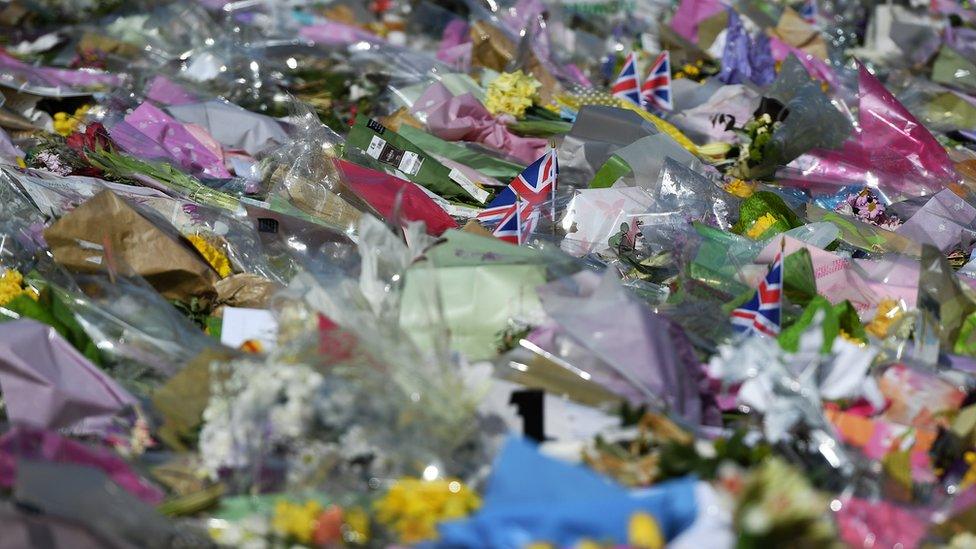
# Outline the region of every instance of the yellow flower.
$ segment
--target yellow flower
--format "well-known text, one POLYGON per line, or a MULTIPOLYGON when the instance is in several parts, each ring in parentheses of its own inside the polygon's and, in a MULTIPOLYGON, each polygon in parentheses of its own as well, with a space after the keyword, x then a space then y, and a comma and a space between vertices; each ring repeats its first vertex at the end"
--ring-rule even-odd
POLYGON ((15 270, 11 269, 6 269, 0 277, 0 306, 4 306, 17 297, 21 295, 26 295, 34 300, 38 300, 38 293, 32 288, 24 286, 22 274, 15 270))
POLYGON ((226 255, 219 249, 213 245, 204 237, 198 234, 188 235, 187 238, 198 252, 202 255, 207 262, 219 275, 222 279, 228 276, 232 273, 230 262, 226 255))
POLYGON ((541 86, 541 82, 519 70, 512 73, 502 73, 488 85, 485 102, 485 106, 493 115, 508 114, 518 118, 523 117, 527 108, 533 105, 538 98, 538 90, 541 86))
POLYGON ((893 299, 883 299, 878 305, 876 314, 874 319, 865 326, 866 331, 875 337, 882 338, 886 337, 891 326, 901 318, 905 312, 901 310, 897 301, 893 299))
POLYGON ((370 521, 368 513, 360 507, 357 507, 346 510, 344 517, 344 523, 348 530, 346 535, 348 540, 359 544, 363 544, 369 541, 371 532, 370 529, 370 521))
POLYGON ((963 490, 976 483, 976 453, 969 451, 964 454, 964 458, 969 467, 960 482, 959 488, 963 490))
POLYGON ((384 525, 396 534, 400 542, 410 544, 437 538, 437 525, 440 521, 463 518, 480 506, 480 497, 457 479, 442 479, 430 481, 413 478, 402 478, 395 483, 384 496, 374 503, 377 521, 384 525))
POLYGON ((318 518, 323 511, 322 506, 316 501, 310 500, 303 504, 293 503, 286 500, 279 500, 275 506, 272 522, 273 529, 281 536, 307 545, 312 541, 318 518))
POLYGON ((865 342, 860 339, 856 338, 848 333, 842 329, 839 329, 838 336, 847 341, 860 346, 864 346, 865 342))
POLYGON ((53 126, 56 133, 65 137, 76 132, 90 109, 90 105, 82 105, 76 109, 73 115, 63 112, 58 112, 53 115, 53 126))
POLYGON ((656 521, 652 515, 641 512, 636 512, 631 517, 628 528, 628 535, 629 545, 635 548, 642 549, 661 549, 664 545, 664 540, 659 527, 656 521))
POLYGON ((778 220, 770 213, 766 213, 754 222, 751 228, 744 235, 751 239, 757 240, 770 228, 777 223, 778 220))
POLYGON ((757 186, 753 183, 746 182, 740 179, 733 179, 724 186, 724 190, 729 193, 740 198, 747 198, 753 194, 757 186))
POLYGON ((22 169, 27 167, 26 163, 23 157, 17 157, 16 162, 17 162, 17 166, 22 169))

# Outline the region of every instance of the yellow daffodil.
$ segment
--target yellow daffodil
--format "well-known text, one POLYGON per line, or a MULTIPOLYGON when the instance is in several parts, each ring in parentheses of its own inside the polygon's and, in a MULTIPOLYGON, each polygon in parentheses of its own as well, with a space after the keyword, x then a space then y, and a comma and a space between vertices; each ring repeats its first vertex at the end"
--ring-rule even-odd
POLYGON ((53 121, 54 131, 60 135, 67 136, 76 132, 90 109, 90 105, 83 105, 75 110, 74 114, 70 115, 65 112, 58 112, 54 114, 53 121))
POLYGON ((33 288, 25 287, 23 283, 23 276, 18 271, 11 269, 6 269, 0 277, 0 306, 5 305, 15 298, 21 295, 26 295, 35 300, 38 299, 38 294, 33 288))
POLYGON ((363 544, 369 541, 371 532, 369 515, 365 510, 359 507, 355 507, 346 510, 344 517, 344 522, 347 529, 346 536, 348 540, 359 544, 363 544))
POLYGON ((770 213, 766 213, 754 222, 751 228, 744 235, 753 240, 758 240, 770 228, 777 223, 778 220, 770 213))
POLYGON ((442 521, 463 518, 480 506, 480 497, 456 479, 442 479, 429 481, 415 478, 402 478, 395 483, 382 498, 375 502, 376 520, 395 533, 400 542, 410 544, 437 538, 436 525, 442 521))
POLYGON ((310 500, 302 504, 290 502, 286 500, 281 500, 276 503, 272 520, 272 527, 280 536, 291 539, 303 544, 309 544, 312 540, 317 524, 317 520, 324 508, 316 501, 310 500))
POLYGON ((755 192, 757 186, 753 183, 748 182, 740 179, 733 179, 724 186, 725 191, 740 198, 747 198, 755 192))
POLYGON ((207 262, 219 275, 222 279, 228 276, 232 273, 230 262, 226 255, 218 248, 212 244, 204 237, 197 234, 187 236, 187 238, 196 250, 202 255, 207 262))
POLYGON ((533 77, 519 70, 512 73, 502 73, 488 85, 485 101, 485 106, 493 115, 508 114, 518 118, 523 117, 526 110, 533 105, 538 98, 538 93, 541 83, 533 77))

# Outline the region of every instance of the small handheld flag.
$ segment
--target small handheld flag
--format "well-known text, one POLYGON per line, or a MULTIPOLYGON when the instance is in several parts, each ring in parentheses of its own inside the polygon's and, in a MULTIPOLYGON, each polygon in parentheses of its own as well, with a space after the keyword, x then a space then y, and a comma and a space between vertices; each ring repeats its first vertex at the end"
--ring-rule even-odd
POLYGON ((613 96, 629 101, 639 106, 642 106, 641 92, 636 60, 636 56, 634 52, 630 52, 626 57, 625 62, 621 71, 612 87, 611 92, 613 96))
POLYGON ((810 24, 816 24, 818 12, 816 0, 804 0, 800 10, 799 14, 804 21, 810 24))
POLYGON ((783 250, 777 254, 771 267, 765 278, 761 282, 756 292, 750 300, 743 306, 734 310, 731 315, 733 327, 737 333, 756 332, 775 337, 779 333, 781 320, 783 277, 783 250))
POLYGON ((522 244, 530 237, 538 221, 541 210, 541 205, 554 199, 558 175, 558 161, 555 149, 550 149, 515 178, 478 216, 479 221, 487 223, 497 223, 493 231, 494 235, 500 239, 515 244, 522 244))
POLYGON ((671 70, 669 53, 666 49, 658 56, 641 88, 641 95, 646 107, 650 110, 668 111, 673 110, 671 87, 671 70))

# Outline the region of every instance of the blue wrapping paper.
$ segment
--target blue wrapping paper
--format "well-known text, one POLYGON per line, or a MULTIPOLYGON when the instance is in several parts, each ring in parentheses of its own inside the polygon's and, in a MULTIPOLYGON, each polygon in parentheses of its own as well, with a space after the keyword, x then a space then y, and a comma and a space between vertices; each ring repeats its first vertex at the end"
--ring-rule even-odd
POLYGON ((698 514, 693 477, 661 483, 649 489, 629 490, 586 468, 553 459, 541 454, 531 442, 518 438, 510 438, 496 461, 485 491, 482 509, 468 519, 444 523, 440 527, 440 539, 428 547, 446 548, 463 547, 468 548, 518 549, 530 543, 544 541, 559 547, 567 547, 585 539, 622 544, 626 544, 629 520, 634 513, 640 512, 652 515, 656 520, 665 539, 671 540, 690 526, 698 514))

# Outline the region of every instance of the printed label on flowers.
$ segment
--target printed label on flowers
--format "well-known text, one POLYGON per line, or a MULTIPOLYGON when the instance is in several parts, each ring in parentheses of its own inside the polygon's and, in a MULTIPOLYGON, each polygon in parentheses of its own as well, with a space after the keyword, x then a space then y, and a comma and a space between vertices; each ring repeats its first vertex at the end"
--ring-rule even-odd
POLYGON ((424 160, 418 154, 395 147, 383 139, 378 136, 373 136, 366 150, 367 154, 377 160, 386 164, 392 165, 407 175, 413 176, 418 173, 424 160))
POLYGON ((483 204, 487 200, 489 193, 483 189, 480 188, 462 172, 456 169, 452 169, 449 175, 449 177, 465 189, 469 194, 483 204))

